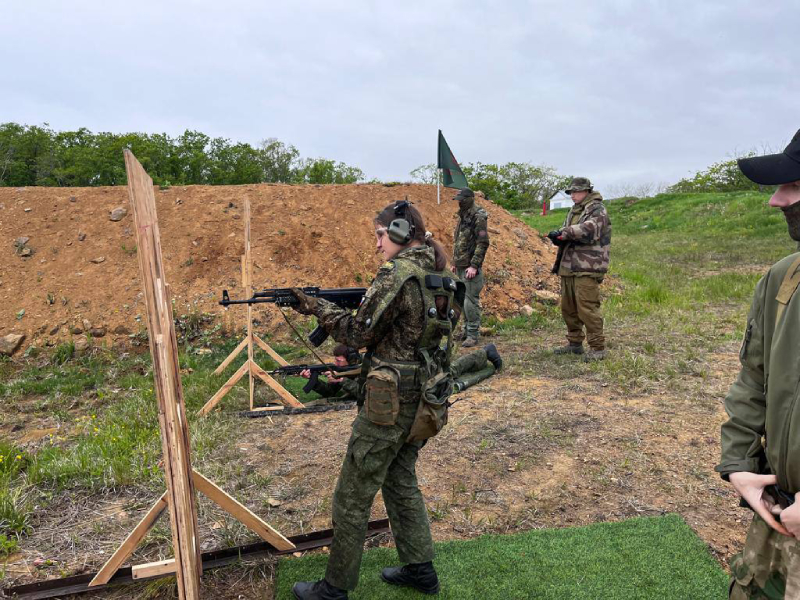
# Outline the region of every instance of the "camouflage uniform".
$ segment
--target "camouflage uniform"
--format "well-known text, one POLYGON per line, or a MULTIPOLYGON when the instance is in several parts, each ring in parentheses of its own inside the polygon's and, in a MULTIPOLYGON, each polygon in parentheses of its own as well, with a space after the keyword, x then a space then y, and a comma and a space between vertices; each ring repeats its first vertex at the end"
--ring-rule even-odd
MULTIPOLYGON (((433 560, 434 552, 427 512, 415 473, 418 452, 425 442, 406 442, 419 405, 420 389, 404 389, 401 385, 399 411, 395 425, 376 425, 367 418, 363 407, 354 421, 350 438, 333 498, 333 516, 334 536, 325 577, 329 584, 345 590, 356 589, 367 526, 375 494, 381 489, 400 560, 405 563, 423 563, 433 560)), ((434 251, 426 245, 404 250, 381 267, 356 314, 325 301, 318 301, 312 310, 321 325, 337 341, 356 348, 366 347, 382 360, 418 363, 417 346, 425 330, 424 297, 417 279, 408 279, 397 294, 391 298, 403 260, 434 273, 434 251)))
POLYGON ((494 375, 496 370, 494 365, 489 362, 487 358, 487 354, 485 349, 480 349, 461 357, 452 363, 451 372, 453 378, 454 389, 459 392, 463 391, 494 375))
POLYGON ((600 309, 601 302, 599 286, 608 270, 611 226, 601 195, 592 191, 580 204, 575 204, 566 217, 561 232, 563 239, 567 242, 558 271, 561 281, 561 303, 562 315, 568 329, 567 338, 570 344, 580 346, 586 338, 591 349, 601 351, 605 348, 602 315, 600 309))
POLYGON ((331 382, 318 379, 312 388, 313 391, 320 395, 324 399, 339 401, 353 401, 358 398, 359 388, 357 381, 352 378, 346 377, 340 382, 331 382))
POLYGON ((481 313, 480 294, 484 284, 484 279, 482 267, 490 242, 488 232, 487 222, 488 216, 485 210, 476 206, 473 201, 472 205, 465 209, 458 210, 459 219, 454 236, 453 264, 456 268, 456 273, 466 286, 466 296, 464 308, 465 330, 466 337, 472 338, 477 340, 479 336, 481 313), (473 266, 478 271, 475 277, 467 280, 466 269, 473 266))
MULTIPOLYGON (((740 354, 741 369, 725 400, 725 407, 730 419, 721 428, 721 462, 716 468, 726 480, 734 471, 776 475, 780 488, 791 495, 800 492, 800 410, 798 403, 800 380, 800 292, 784 293, 792 287, 784 285, 787 273, 795 273, 795 285, 800 277, 800 253, 796 253, 776 263, 757 285, 740 354)), ((771 528, 756 514, 749 531, 744 551, 731 561, 732 575, 731 598, 752 598, 780 599, 800 598, 800 540, 784 536, 771 528)))

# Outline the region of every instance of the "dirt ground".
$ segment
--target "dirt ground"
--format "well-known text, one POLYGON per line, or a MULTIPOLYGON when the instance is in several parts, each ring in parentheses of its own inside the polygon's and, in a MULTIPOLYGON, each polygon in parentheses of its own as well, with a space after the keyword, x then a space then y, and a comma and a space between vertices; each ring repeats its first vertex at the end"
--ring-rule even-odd
MULTIPOLYGON (((167 279, 173 287, 177 314, 203 311, 221 316, 224 310, 217 305, 222 289, 229 289, 232 297, 242 296, 240 257, 244 250, 244 201, 249 197, 252 208, 251 241, 255 287, 302 285, 337 287, 367 286, 382 260, 374 252, 372 217, 388 203, 407 197, 421 208, 428 229, 450 250, 457 209, 452 190, 443 189, 441 205, 437 205, 435 185, 361 185, 297 186, 264 184, 237 186, 193 186, 155 190, 167 279)), ((85 328, 85 319, 97 338, 104 329, 105 341, 118 343, 144 328, 132 213, 113 223, 109 213, 117 207, 129 209, 126 187, 70 188, 0 188, 0 239, 5 240, 0 256, 0 334, 25 333, 24 345, 51 345, 85 328), (14 242, 24 236, 32 256, 22 257, 14 242)), ((521 305, 530 303, 533 289, 555 289, 557 282, 549 273, 555 251, 535 231, 496 205, 479 197, 478 204, 488 211, 491 246, 486 263, 488 278, 483 297, 488 311, 500 315, 516 313, 521 305)), ((243 325, 244 311, 229 310, 224 321, 227 327, 243 325)), ((267 327, 279 327, 278 318, 267 327)))
MULTIPOLYGON (((452 409, 449 426, 423 449, 418 466, 419 479, 431 516, 435 540, 464 539, 487 533, 504 533, 540 528, 576 526, 646 515, 680 513, 722 564, 742 547, 749 512, 739 508, 732 490, 713 471, 719 452, 719 427, 725 416, 720 402, 738 366, 735 343, 706 359, 708 375, 683 382, 678 390, 662 390, 650 395, 629 395, 596 372, 588 377, 566 380, 541 374, 545 365, 532 365, 537 346, 560 343, 556 334, 542 334, 539 338, 520 340, 495 338, 508 366, 494 377, 464 393, 452 409)), ((330 527, 331 496, 354 414, 350 411, 253 419, 236 417, 237 406, 227 406, 228 418, 238 419, 238 437, 196 466, 286 535, 330 527)), ((135 524, 157 494, 140 490, 122 490, 99 497, 66 495, 53 503, 7 568, 7 579, 24 581, 97 569, 135 524), (55 558, 53 568, 33 568, 35 559, 55 558)), ((203 583, 209 598, 272 598, 272 563, 262 561, 207 574, 203 583)), ((254 536, 204 500, 200 503, 200 525, 204 550, 254 540, 254 536)), ((169 554, 169 523, 163 519, 135 555, 134 562, 154 561, 169 554)), ((101 594, 102 598, 172 597, 171 586, 153 584, 101 594)), ((381 500, 375 501, 373 519, 386 516, 381 500)), ((391 544, 388 535, 375 543, 391 544)))

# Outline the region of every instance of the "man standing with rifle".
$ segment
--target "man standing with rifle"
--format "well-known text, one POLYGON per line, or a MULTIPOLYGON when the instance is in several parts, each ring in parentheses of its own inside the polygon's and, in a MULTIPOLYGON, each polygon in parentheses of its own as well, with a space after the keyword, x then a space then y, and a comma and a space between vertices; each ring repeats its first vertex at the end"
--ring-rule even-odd
POLYGON ((554 349, 555 354, 584 354, 583 341, 585 337, 591 349, 585 354, 584 360, 603 360, 606 355, 601 309, 600 286, 608 270, 611 235, 611 226, 601 194, 594 191, 589 178, 575 177, 565 191, 572 199, 574 203, 565 220, 562 229, 550 232, 547 237, 559 247, 557 259, 552 271, 561 277, 561 303, 562 315, 567 326, 567 345, 554 349))
MULTIPOLYGON (((736 600, 761 598, 778 600, 800 598, 800 505, 797 501, 800 487, 800 294, 800 251, 777 262, 757 284, 740 353, 741 369, 724 402, 729 419, 721 428, 721 462, 715 469, 733 485, 744 505, 755 511, 743 552, 732 559, 730 598, 736 600)), ((800 130, 782 153, 738 160, 739 168, 746 177, 760 185, 778 186, 768 205, 783 210, 792 240, 800 242, 800 130)))

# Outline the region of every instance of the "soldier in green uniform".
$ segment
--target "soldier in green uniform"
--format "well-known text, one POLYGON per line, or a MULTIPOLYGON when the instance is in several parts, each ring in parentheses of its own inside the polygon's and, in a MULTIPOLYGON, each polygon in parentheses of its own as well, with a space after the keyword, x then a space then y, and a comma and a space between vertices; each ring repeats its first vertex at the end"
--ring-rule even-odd
POLYGON ((474 192, 468 188, 463 188, 453 197, 459 202, 458 222, 454 237, 453 264, 452 270, 466 285, 466 298, 464 308, 464 338, 463 347, 471 347, 477 345, 479 335, 481 314, 480 293, 484 284, 484 279, 482 267, 489 244, 487 222, 488 216, 485 210, 475 205, 474 192))
MULTIPOLYGON (((715 469, 733 485, 745 505, 751 507, 755 513, 748 532, 744 551, 731 560, 732 579, 730 590, 730 599, 759 599, 776 600, 800 598, 800 451, 800 292, 800 253, 795 253, 777 262, 757 284, 740 353, 741 369, 724 402, 729 419, 721 428, 721 462, 715 469)), ((768 204, 783 211, 792 238, 800 243, 800 130, 782 153, 739 160, 739 167, 746 177, 759 184, 779 186, 768 204)))
POLYGON ((590 350, 584 355, 585 360, 602 360, 606 354, 601 307, 600 286, 608 270, 611 235, 611 226, 601 194, 595 192, 589 179, 576 176, 565 191, 574 202, 560 230, 550 232, 548 236, 559 248, 558 258, 552 271, 561 277, 561 305, 562 315, 567 326, 567 344, 554 350, 556 354, 584 354, 583 341, 587 340, 590 350))
POLYGON ((384 569, 380 576, 389 584, 409 586, 428 594, 438 593, 439 581, 432 563, 434 552, 427 512, 414 472, 420 447, 446 423, 446 399, 450 392, 449 353, 441 348, 443 336, 451 347, 455 315, 457 283, 447 275, 444 249, 427 234, 421 214, 407 201, 386 207, 375 219, 377 248, 387 260, 380 268, 356 314, 295 290, 299 303, 295 310, 316 316, 319 324, 337 341, 356 348, 367 347, 363 370, 363 403, 353 424, 351 435, 333 497, 334 536, 324 580, 296 583, 292 591, 301 600, 339 600, 356 587, 370 511, 377 491, 381 490, 402 566, 384 569))
MULTIPOLYGON (((306 405, 321 404, 327 400, 340 401, 355 401, 358 397, 358 383, 354 378, 346 377, 337 377, 330 373, 326 375, 327 381, 319 379, 313 385, 312 390, 321 396, 323 400, 318 400, 307 403, 306 405)), ((357 366, 361 364, 361 357, 357 349, 352 348, 344 344, 339 344, 333 348, 334 364, 338 367, 357 366)), ((310 369, 300 372, 302 378, 311 379, 310 369)))
POLYGON ((453 393, 459 393, 490 377, 502 368, 503 362, 494 344, 488 344, 483 349, 477 350, 459 358, 452 363, 451 370, 453 381, 453 393))

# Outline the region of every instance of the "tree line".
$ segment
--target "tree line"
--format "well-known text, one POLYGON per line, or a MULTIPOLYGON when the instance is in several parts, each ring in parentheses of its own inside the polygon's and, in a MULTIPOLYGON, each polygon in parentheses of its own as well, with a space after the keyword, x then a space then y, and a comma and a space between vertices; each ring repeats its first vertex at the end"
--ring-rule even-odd
POLYGON ((346 184, 365 180, 360 168, 324 158, 302 158, 295 147, 273 138, 266 139, 256 146, 219 137, 213 138, 201 132, 188 130, 175 138, 165 134, 91 132, 84 127, 75 131, 55 131, 48 126, 28 126, 10 122, 0 124, 0 186, 54 186, 69 187, 125 185, 126 177, 122 150, 129 147, 157 185, 227 185, 263 183, 320 184, 346 184))
MULTIPOLYGON (((559 174, 555 168, 545 165, 536 165, 525 162, 511 162, 504 164, 486 164, 478 162, 461 165, 462 170, 466 177, 471 189, 483 192, 489 200, 507 209, 521 209, 541 207, 543 201, 547 201, 559 190, 566 189, 572 177, 559 174)), ((410 174, 413 181, 436 185, 438 174, 435 164, 427 164, 414 169, 410 174)))

